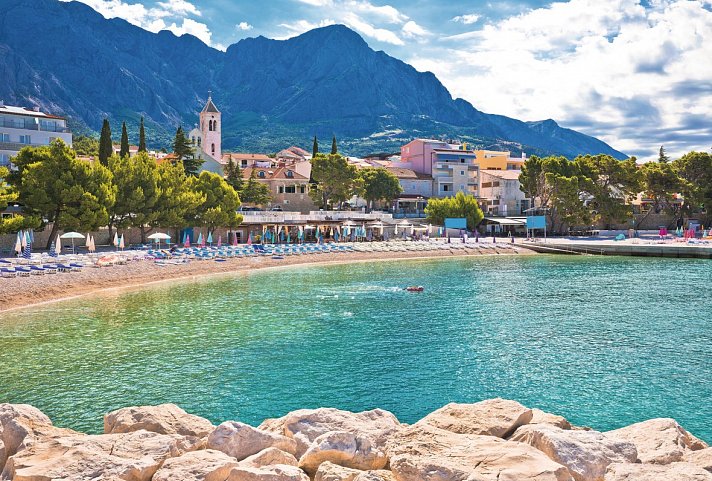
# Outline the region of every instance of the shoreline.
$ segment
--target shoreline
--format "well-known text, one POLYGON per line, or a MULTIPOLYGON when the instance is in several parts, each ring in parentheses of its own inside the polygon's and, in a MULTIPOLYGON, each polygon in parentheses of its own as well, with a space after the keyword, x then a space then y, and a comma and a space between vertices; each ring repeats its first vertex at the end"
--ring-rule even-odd
POLYGON ((239 258, 227 259, 223 262, 192 260, 189 264, 161 266, 149 260, 131 262, 125 265, 98 268, 86 267, 80 272, 7 279, 0 280, 4 295, 0 299, 0 314, 50 304, 78 299, 94 294, 106 294, 115 291, 128 291, 172 282, 191 280, 263 270, 289 268, 299 266, 316 266, 406 260, 423 260, 447 258, 535 255, 535 252, 523 246, 516 246, 521 249, 517 252, 482 253, 474 249, 422 252, 360 252, 309 254, 297 256, 288 256, 280 260, 264 257, 239 258))

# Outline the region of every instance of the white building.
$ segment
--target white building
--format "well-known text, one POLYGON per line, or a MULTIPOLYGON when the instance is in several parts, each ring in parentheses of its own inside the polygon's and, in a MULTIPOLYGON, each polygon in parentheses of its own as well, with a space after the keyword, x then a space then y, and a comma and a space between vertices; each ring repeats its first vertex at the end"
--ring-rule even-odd
POLYGON ((72 135, 69 129, 65 118, 40 112, 38 108, 28 109, 23 107, 9 106, 0 101, 0 165, 9 166, 10 158, 14 156, 23 148, 29 146, 46 146, 59 137, 68 145, 72 146, 72 135))
POLYGON ((517 216, 524 215, 525 211, 530 207, 530 203, 526 196, 520 189, 521 185, 519 181, 520 170, 500 170, 484 169, 480 171, 480 194, 482 207, 486 215, 505 216, 517 216))

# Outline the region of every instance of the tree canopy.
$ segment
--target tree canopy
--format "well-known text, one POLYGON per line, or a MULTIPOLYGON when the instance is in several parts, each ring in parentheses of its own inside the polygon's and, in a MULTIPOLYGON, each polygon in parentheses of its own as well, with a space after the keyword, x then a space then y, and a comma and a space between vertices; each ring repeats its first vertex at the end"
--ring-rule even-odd
POLYGON ((309 194, 313 201, 326 210, 330 204, 335 205, 346 201, 354 195, 359 194, 363 186, 363 180, 360 176, 356 167, 348 162, 346 158, 338 154, 331 154, 327 155, 319 154, 312 161, 312 176, 315 183, 310 190, 309 194))
POLYGON ((439 225, 443 225, 446 218, 465 218, 467 221, 467 229, 474 230, 484 218, 484 214, 481 209, 477 200, 473 195, 466 195, 460 191, 454 197, 438 198, 430 198, 425 209, 425 213, 429 222, 439 225))
POLYGON ((240 200, 237 193, 219 174, 203 171, 199 176, 190 179, 192 189, 198 194, 203 196, 204 200, 197 208, 195 212, 195 224, 207 227, 209 231, 213 231, 216 227, 236 227, 242 222, 242 216, 236 213, 240 205, 240 200))
POLYGON ((132 158, 113 155, 109 160, 109 168, 113 176, 113 182, 117 192, 116 201, 109 211, 109 234, 111 238, 111 229, 115 226, 121 228, 132 226, 141 228, 144 238, 144 226, 149 225, 159 217, 160 213, 156 208, 160 196, 159 183, 159 177, 155 161, 148 156, 146 152, 140 152, 132 158))
POLYGON ((360 175, 363 180, 363 196, 371 205, 375 202, 382 201, 389 203, 400 195, 403 190, 397 177, 385 168, 365 168, 360 171, 360 175))
POLYGON ((240 198, 243 202, 262 206, 268 204, 272 198, 269 187, 265 184, 258 181, 256 171, 257 170, 253 169, 247 182, 245 182, 242 189, 239 193, 240 198))
POLYGON ((242 177, 242 171, 239 165, 235 163, 231 158, 225 168, 225 179, 230 186, 238 192, 242 191, 245 183, 242 177))
POLYGON ((203 162, 201 159, 196 158, 194 148, 191 142, 185 134, 181 126, 179 126, 176 132, 173 144, 173 152, 176 157, 176 161, 182 163, 185 170, 186 174, 196 176, 203 162))

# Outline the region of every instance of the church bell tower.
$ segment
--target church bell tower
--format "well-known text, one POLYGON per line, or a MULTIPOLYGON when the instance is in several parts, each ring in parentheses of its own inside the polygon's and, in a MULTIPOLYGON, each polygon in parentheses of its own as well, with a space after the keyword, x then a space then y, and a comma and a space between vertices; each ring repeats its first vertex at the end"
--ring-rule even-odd
POLYGON ((200 114, 200 128, 202 132, 203 141, 202 150, 218 162, 222 159, 221 142, 221 113, 214 104, 212 100, 211 92, 209 90, 207 102, 200 114))

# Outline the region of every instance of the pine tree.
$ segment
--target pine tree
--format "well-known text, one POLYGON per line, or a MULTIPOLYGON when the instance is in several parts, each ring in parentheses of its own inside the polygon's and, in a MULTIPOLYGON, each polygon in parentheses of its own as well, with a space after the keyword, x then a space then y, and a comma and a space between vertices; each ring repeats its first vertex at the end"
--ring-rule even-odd
POLYGON ((145 132, 144 123, 144 119, 142 116, 140 122, 139 141, 138 152, 146 152, 147 150, 146 145, 145 132))
POLYGON ((331 155, 332 154, 336 154, 338 153, 336 137, 335 138, 335 134, 332 139, 331 155))
POLYGON ((239 193, 243 190, 244 185, 244 181, 242 177, 242 172, 240 166, 231 159, 226 166, 225 171, 225 179, 228 184, 233 187, 233 189, 239 193))
POLYGON ((312 156, 314 159, 319 152, 318 141, 316 136, 314 137, 313 146, 313 151, 312 156))
POLYGON ((122 125, 122 131, 120 147, 120 152, 119 156, 122 158, 130 156, 130 149, 127 130, 125 121, 122 125))
POLYGON ((659 151, 659 155, 658 162, 663 163, 667 163, 669 162, 669 158, 666 153, 664 149, 664 146, 661 146, 659 151))
POLYGON ((102 165, 107 166, 108 164, 108 160, 113 153, 113 148, 111 136, 111 131, 108 119, 104 119, 102 127, 101 132, 99 143, 99 148, 98 155, 99 161, 102 165))
POLYGON ((173 145, 173 151, 177 158, 177 161, 182 163, 187 174, 196 176, 203 162, 201 159, 195 157, 192 144, 185 134, 181 126, 179 126, 176 133, 173 145))

